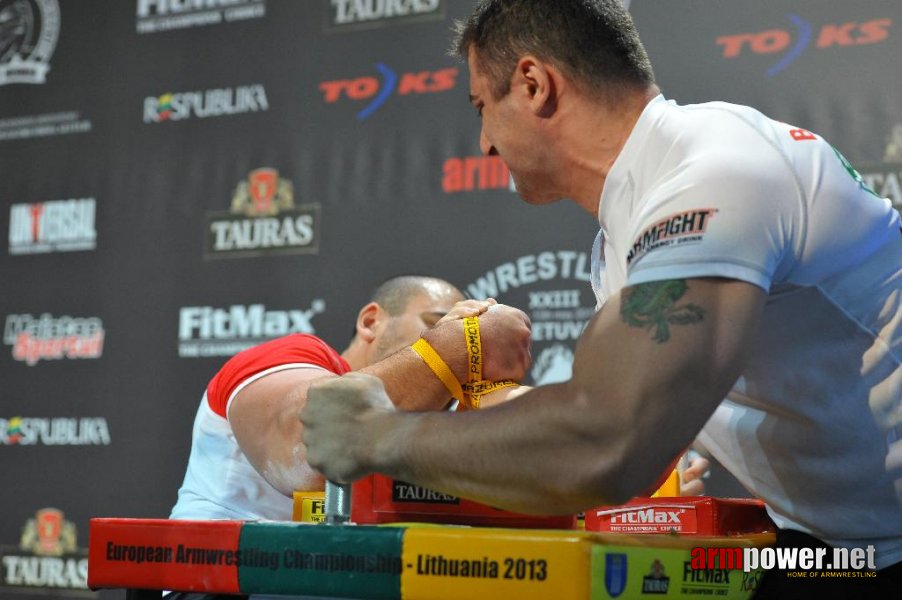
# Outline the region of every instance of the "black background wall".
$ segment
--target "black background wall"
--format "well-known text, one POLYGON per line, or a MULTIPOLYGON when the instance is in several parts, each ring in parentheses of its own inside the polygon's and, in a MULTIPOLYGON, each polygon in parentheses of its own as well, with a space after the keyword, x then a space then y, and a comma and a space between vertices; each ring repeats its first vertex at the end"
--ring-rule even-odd
MULTIPOLYGON (((479 121, 467 102, 467 69, 446 54, 452 21, 468 15, 470 0, 0 0, 0 230, 9 234, 0 251, 0 469, 0 598, 93 595, 83 588, 88 521, 93 516, 166 517, 183 475, 193 416, 206 383, 226 358, 241 348, 294 330, 314 333, 343 350, 356 312, 377 282, 398 273, 417 272, 446 277, 474 296, 492 295, 529 312, 535 326, 532 383, 566 379, 575 339, 594 308, 587 258, 597 224, 569 203, 539 208, 527 206, 511 191, 504 163, 479 156, 479 121), (401 7, 405 14, 387 15, 385 5, 401 7)), ((715 99, 753 105, 774 117, 822 134, 841 150, 876 191, 902 204, 902 77, 902 8, 897 1, 783 0, 765 3, 736 0, 634 0, 631 6, 665 94, 683 104, 715 99)), ((717 471, 708 491, 741 494, 717 471)))

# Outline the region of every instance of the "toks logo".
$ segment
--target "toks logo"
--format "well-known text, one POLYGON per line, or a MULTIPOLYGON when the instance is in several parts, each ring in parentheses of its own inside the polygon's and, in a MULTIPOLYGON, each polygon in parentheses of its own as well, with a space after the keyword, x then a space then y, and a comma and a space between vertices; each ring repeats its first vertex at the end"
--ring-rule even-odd
POLYGON ((825 49, 837 46, 844 47, 878 43, 886 40, 892 20, 888 18, 875 19, 863 22, 849 22, 838 24, 826 24, 817 28, 797 15, 791 14, 786 16, 793 26, 793 31, 777 28, 769 29, 764 31, 721 36, 716 39, 716 43, 723 48, 723 57, 727 59, 735 59, 748 52, 759 55, 784 54, 766 72, 766 77, 773 77, 785 69, 801 55, 807 48, 825 49))
POLYGON ((458 68, 454 67, 431 71, 407 72, 400 76, 383 63, 378 63, 374 66, 382 77, 382 83, 377 77, 367 76, 354 79, 327 81, 320 84, 319 89, 323 92, 325 102, 332 104, 344 98, 356 101, 369 100, 368 104, 357 113, 357 119, 362 121, 368 118, 385 103, 392 94, 400 96, 417 95, 447 91, 455 87, 458 68))

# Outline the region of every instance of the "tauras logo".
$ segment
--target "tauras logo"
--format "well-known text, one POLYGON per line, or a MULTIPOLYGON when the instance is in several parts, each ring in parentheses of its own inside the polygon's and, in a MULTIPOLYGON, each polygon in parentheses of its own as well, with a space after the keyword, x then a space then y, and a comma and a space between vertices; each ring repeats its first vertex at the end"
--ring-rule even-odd
POLYGON ((435 491, 402 481, 398 480, 393 480, 392 485, 392 501, 401 503, 408 502, 442 504, 451 504, 456 505, 460 503, 460 498, 435 491))
POLYGON ((97 233, 95 227, 96 202, 94 198, 59 200, 27 204, 13 204, 10 208, 9 241, 9 251, 11 255, 72 251, 93 250, 96 246, 97 233))
POLYGON ((420 20, 426 18, 441 17, 443 13, 443 0, 329 0, 331 7, 329 27, 337 29, 360 24, 374 24, 387 21, 397 21, 420 20))
POLYGON ((173 93, 167 92, 158 97, 147 97, 144 101, 143 120, 145 124, 184 120, 191 117, 204 118, 235 115, 269 110, 269 106, 265 88, 261 83, 243 86, 173 93))
MULTIPOLYGON (((49 588, 78 590, 81 595, 87 593, 87 576, 88 560, 86 551, 78 548, 76 541, 77 532, 74 524, 66 520, 62 511, 54 508, 44 508, 37 511, 34 518, 28 520, 23 528, 19 552, 2 552, 2 578, 0 586, 18 588, 49 588)), ((52 594, 59 592, 46 592, 52 594)))
POLYGON ((205 252, 207 258, 254 256, 265 254, 281 254, 314 253, 318 252, 320 204, 294 205, 293 182, 281 177, 275 168, 264 167, 251 171, 246 180, 239 182, 233 195, 230 211, 208 213, 205 252))

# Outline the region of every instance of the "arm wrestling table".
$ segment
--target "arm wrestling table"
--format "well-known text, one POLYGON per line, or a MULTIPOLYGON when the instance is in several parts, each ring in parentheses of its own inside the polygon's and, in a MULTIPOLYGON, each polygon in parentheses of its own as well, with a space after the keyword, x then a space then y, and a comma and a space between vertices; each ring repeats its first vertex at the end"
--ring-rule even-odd
MULTIPOLYGON (((160 589, 230 594, 264 594, 399 600, 480 598, 559 599, 647 598, 649 594, 675 598, 706 596, 743 599, 753 596, 761 574, 760 570, 690 568, 692 549, 762 547, 773 544, 774 534, 757 532, 734 535, 695 535, 676 533, 603 533, 595 531, 402 523, 366 525, 252 521, 179 521, 160 519, 95 518, 90 523, 88 586, 92 588, 127 588, 129 600, 160 600, 160 589)), ((657 499, 671 508, 690 498, 657 499)), ((595 511, 596 515, 622 514, 623 508, 595 511)), ((642 504, 639 520, 655 513, 642 504)), ((652 531, 644 526, 636 531, 652 531)))

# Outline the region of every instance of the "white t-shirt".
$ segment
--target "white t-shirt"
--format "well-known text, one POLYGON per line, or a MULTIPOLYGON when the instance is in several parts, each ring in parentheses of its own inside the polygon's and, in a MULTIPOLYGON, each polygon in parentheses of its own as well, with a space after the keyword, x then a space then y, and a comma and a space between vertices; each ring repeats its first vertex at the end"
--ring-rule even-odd
MULTIPOLYGON (((242 389, 259 378, 284 369, 307 368, 341 375, 351 370, 340 354, 316 337, 304 334, 294 334, 270 341, 237 354, 228 361, 210 382, 197 411, 192 434, 192 445, 184 481, 178 493, 178 499, 170 515, 170 519, 292 520, 293 499, 279 492, 250 464, 237 442, 227 417, 231 402, 242 389)), ((321 483, 322 478, 305 463, 301 467, 309 470, 308 479, 321 483)))
POLYGON ((769 292, 759 332, 744 372, 697 438, 750 491, 765 501, 777 526, 804 531, 834 545, 852 547, 876 546, 878 569, 902 561, 902 233, 899 215, 889 201, 873 194, 843 157, 820 137, 793 126, 773 121, 751 108, 721 102, 680 106, 659 96, 646 107, 605 181, 599 212, 600 231, 593 250, 593 286, 599 304, 625 286, 666 279, 721 277, 749 282, 769 292))

